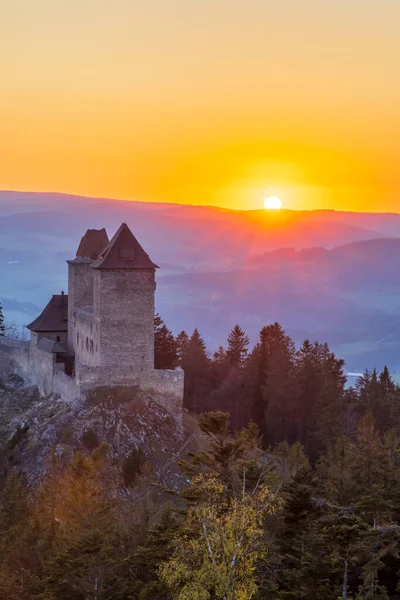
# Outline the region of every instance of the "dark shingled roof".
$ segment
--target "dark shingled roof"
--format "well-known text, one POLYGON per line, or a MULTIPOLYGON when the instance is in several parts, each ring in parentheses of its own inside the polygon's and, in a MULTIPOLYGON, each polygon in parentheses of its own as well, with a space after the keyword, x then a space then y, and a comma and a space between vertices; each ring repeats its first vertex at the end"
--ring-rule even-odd
POLYGON ((68 330, 68 296, 64 294, 61 295, 53 295, 51 299, 40 315, 31 324, 27 326, 28 329, 35 332, 63 332, 68 330))
POLYGON ((148 255, 144 250, 129 228, 126 223, 123 223, 111 240, 101 253, 99 257, 91 266, 97 269, 154 269, 159 267, 152 262, 148 255))
POLYGON ((94 260, 97 259, 102 250, 106 247, 109 242, 109 239, 105 229, 104 228, 100 230, 89 229, 82 238, 78 248, 76 256, 79 257, 88 257, 94 260))

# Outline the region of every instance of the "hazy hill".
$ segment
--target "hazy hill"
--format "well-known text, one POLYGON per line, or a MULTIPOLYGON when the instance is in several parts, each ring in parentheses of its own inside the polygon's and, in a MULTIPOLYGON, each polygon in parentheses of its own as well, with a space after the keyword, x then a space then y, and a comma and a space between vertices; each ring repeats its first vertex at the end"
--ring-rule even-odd
POLYGON ((348 360, 349 368, 358 369, 388 362, 391 367, 400 367, 400 304, 399 300, 400 276, 396 269, 396 257, 400 252, 400 215, 325 211, 232 211, 218 208, 155 203, 126 202, 58 194, 36 194, 0 191, 0 295, 9 321, 27 323, 47 301, 49 295, 67 287, 66 259, 73 256, 80 238, 88 227, 106 227, 111 235, 123 220, 127 222, 151 256, 162 267, 158 273, 157 308, 174 330, 200 328, 210 348, 222 343, 227 332, 235 322, 240 322, 255 340, 258 330, 266 323, 279 320, 299 342, 305 335, 326 339, 348 360))

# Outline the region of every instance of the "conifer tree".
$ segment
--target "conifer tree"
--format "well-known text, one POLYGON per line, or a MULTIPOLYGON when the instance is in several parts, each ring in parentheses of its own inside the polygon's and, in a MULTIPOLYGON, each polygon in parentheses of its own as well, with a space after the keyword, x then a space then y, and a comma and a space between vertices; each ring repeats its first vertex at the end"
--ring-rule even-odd
POLYGON ((177 335, 176 339, 176 343, 178 359, 178 365, 182 365, 184 359, 184 355, 186 350, 186 347, 189 341, 189 337, 187 333, 183 330, 177 335))
POLYGON ((355 451, 355 446, 343 437, 340 437, 332 447, 323 455, 319 458, 317 470, 323 482, 329 498, 343 506, 351 500, 354 489, 354 479, 353 466, 355 451))
POLYGON ((0 336, 5 336, 5 322, 4 318, 3 309, 1 303, 0 304, 0 336))
POLYGON ((277 323, 265 327, 260 331, 258 343, 255 347, 249 359, 248 368, 248 376, 252 383, 252 397, 253 419, 257 424, 262 432, 264 445, 271 443, 276 443, 284 439, 288 439, 291 427, 290 418, 290 411, 293 398, 293 379, 295 350, 293 341, 285 333, 283 328, 277 323))
POLYGON ((235 325, 229 334, 227 339, 228 347, 226 353, 228 364, 233 367, 242 367, 248 352, 249 338, 244 331, 239 325, 235 325))
POLYGON ((332 600, 339 598, 346 600, 352 596, 352 592, 356 591, 355 587, 356 577, 365 555, 366 550, 365 537, 370 528, 363 520, 349 511, 344 511, 326 517, 324 523, 319 532, 324 547, 327 551, 327 578, 329 582, 329 590, 332 600))
POLYGON ((44 573, 47 596, 62 599, 77 597, 86 597, 104 600, 115 595, 115 590, 119 560, 123 560, 118 547, 118 533, 115 516, 118 510, 118 497, 116 493, 116 478, 115 469, 108 458, 106 447, 100 446, 89 458, 78 452, 68 466, 59 484, 59 491, 55 514, 59 525, 53 550, 44 566, 44 573))
POLYGON ((344 361, 336 359, 335 355, 329 351, 327 344, 312 343, 306 339, 297 354, 296 369, 296 381, 298 389, 296 404, 298 408, 297 417, 297 439, 303 444, 308 455, 314 459, 322 448, 328 448, 343 433, 343 425, 340 420, 343 415, 344 387, 346 379, 343 372, 344 361))
POLYGON ((25 478, 14 468, 7 476, 0 494, 0 598, 5 598, 13 600, 29 600, 42 590, 36 571, 38 561, 38 554, 36 533, 31 521, 31 511, 29 493, 25 478))
POLYGON ((159 569, 161 564, 170 558, 172 551, 172 542, 175 535, 179 532, 182 522, 184 514, 183 510, 176 509, 171 505, 166 505, 163 510, 160 518, 156 524, 150 529, 146 538, 143 543, 134 552, 130 566, 130 571, 135 574, 129 585, 128 589, 132 594, 133 598, 136 593, 142 600, 154 600, 157 598, 168 598, 169 594, 168 590, 164 582, 159 578, 159 569))
POLYGON ((284 504, 282 514, 282 524, 277 542, 277 547, 280 563, 278 574, 280 592, 276 598, 283 599, 299 599, 308 598, 316 600, 325 596, 327 584, 319 562, 322 551, 322 541, 318 533, 318 523, 322 510, 316 501, 318 494, 318 489, 315 477, 310 470, 302 470, 293 478, 284 495, 284 504))
POLYGON ((278 476, 282 484, 286 484, 300 472, 304 472, 310 469, 309 461, 304 452, 304 450, 301 444, 297 442, 291 446, 285 441, 279 444, 272 452, 271 457, 278 476))
POLYGON ((210 390, 210 366, 206 351, 206 345, 196 327, 186 346, 183 358, 182 368, 185 372, 184 395, 184 406, 193 412, 203 412, 207 410, 206 400, 210 390))
POLYGON ((156 314, 155 319, 154 353, 155 364, 155 368, 160 370, 173 369, 177 366, 178 360, 178 352, 177 343, 171 331, 167 327, 164 322, 158 314, 156 314))

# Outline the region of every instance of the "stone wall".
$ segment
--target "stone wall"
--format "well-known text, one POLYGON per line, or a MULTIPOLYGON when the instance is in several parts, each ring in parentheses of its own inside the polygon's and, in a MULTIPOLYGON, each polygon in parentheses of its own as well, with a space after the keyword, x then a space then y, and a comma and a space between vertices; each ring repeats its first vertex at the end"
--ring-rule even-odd
POLYGON ((39 391, 42 396, 47 396, 53 392, 53 378, 55 359, 55 355, 51 353, 40 350, 37 346, 37 334, 32 334, 30 353, 33 383, 37 385, 39 391))
POLYGON ((145 390, 152 390, 160 395, 158 401, 173 415, 176 420, 180 422, 182 418, 183 404, 184 378, 184 374, 183 370, 179 368, 174 370, 154 370, 145 373, 128 376, 126 374, 116 375, 114 371, 99 367, 97 368, 81 368, 77 376, 77 383, 82 393, 85 393, 98 387, 127 386, 137 386, 145 390))
POLYGON ((123 376, 130 377, 135 374, 140 374, 152 371, 154 367, 154 294, 155 288, 154 269, 126 269, 98 270, 94 269, 94 322, 99 325, 99 366, 108 370, 110 375, 118 378, 123 376))
POLYGON ((162 404, 164 408, 170 412, 179 423, 182 423, 183 410, 184 376, 184 371, 180 368, 173 370, 153 370, 148 377, 144 377, 141 382, 141 387, 152 389, 160 394, 158 401, 162 404))
POLYGON ((20 376, 28 383, 32 382, 30 363, 30 355, 29 342, 14 340, 6 337, 0 336, 0 378, 6 378, 15 374, 20 376))

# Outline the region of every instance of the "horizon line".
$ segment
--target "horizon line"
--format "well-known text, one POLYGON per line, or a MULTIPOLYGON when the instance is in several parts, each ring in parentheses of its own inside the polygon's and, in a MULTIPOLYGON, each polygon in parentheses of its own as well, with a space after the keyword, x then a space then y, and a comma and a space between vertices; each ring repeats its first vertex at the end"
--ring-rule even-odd
POLYGON ((107 196, 92 196, 85 194, 55 191, 20 190, 12 189, 0 189, 0 193, 47 195, 69 196, 71 197, 97 201, 100 200, 104 201, 130 203, 147 204, 151 204, 200 208, 210 208, 230 212, 259 212, 271 214, 277 214, 281 212, 294 212, 301 213, 305 212, 309 213, 316 212, 330 212, 343 213, 389 215, 399 215, 400 213, 392 211, 366 211, 329 208, 315 208, 311 209, 303 208, 300 209, 283 207, 277 210, 271 209, 262 208, 264 207, 247 209, 243 208, 231 208, 210 204, 196 204, 179 202, 175 202, 159 200, 143 200, 120 198, 115 198, 107 196))

